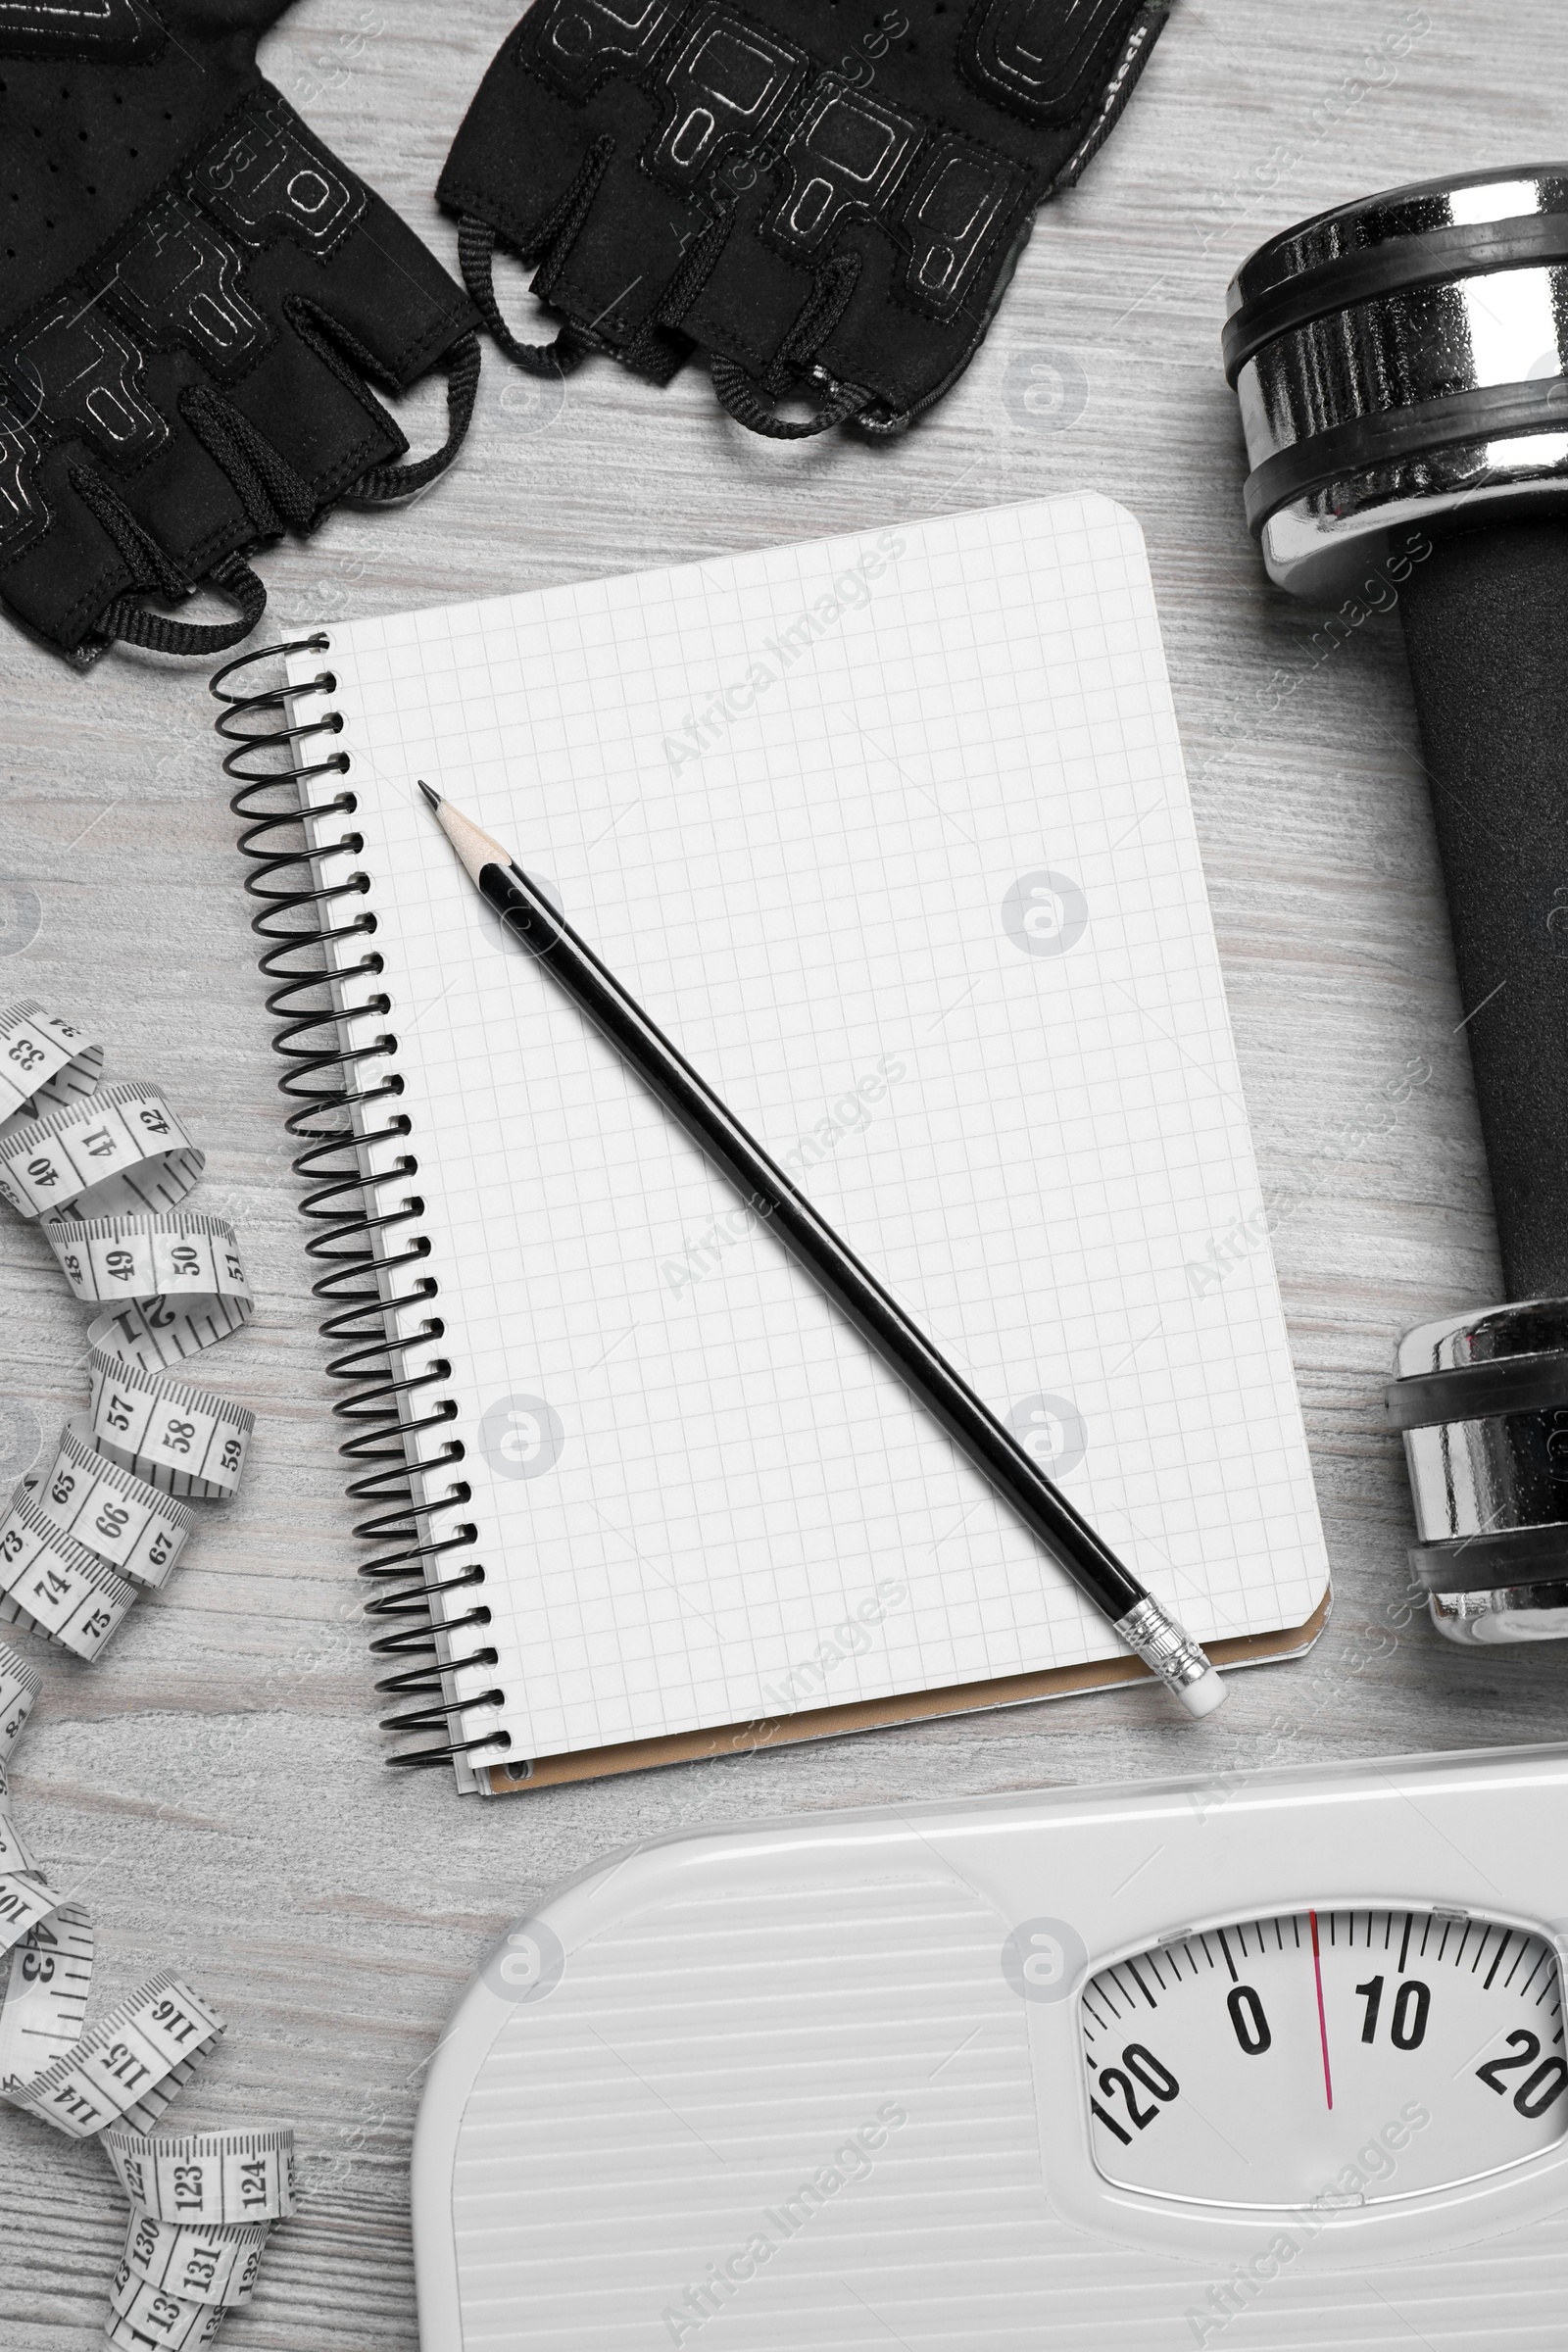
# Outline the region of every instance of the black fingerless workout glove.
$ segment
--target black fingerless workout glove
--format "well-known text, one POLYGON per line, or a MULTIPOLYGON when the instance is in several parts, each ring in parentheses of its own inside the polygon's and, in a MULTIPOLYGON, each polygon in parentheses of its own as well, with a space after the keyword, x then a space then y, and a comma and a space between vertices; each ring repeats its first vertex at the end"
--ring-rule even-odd
POLYGON ((290 527, 309 531, 339 499, 388 503, 416 492, 450 464, 471 416, 479 363, 473 311, 416 235, 316 139, 255 67, 256 40, 289 0, 0 0, 0 598, 24 626, 83 663, 117 638, 170 653, 207 654, 240 641, 260 616, 266 593, 243 552, 290 527), (440 361, 449 368, 450 439, 422 463, 403 465, 409 442, 368 386, 399 392, 440 361), (232 623, 198 627, 146 610, 141 595, 177 601, 206 581, 240 609, 232 623))
POLYGON ((723 405, 752 430, 791 438, 850 419, 877 435, 898 432, 950 386, 977 350, 1042 200, 1074 181, 1116 122, 1165 19, 1166 0, 539 0, 497 56, 455 143, 438 193, 462 222, 462 260, 469 290, 501 347, 526 368, 548 372, 600 349, 660 383, 702 348, 723 405), (521 346, 498 315, 490 270, 497 241, 538 267, 532 289, 565 323, 553 346, 521 346), (785 423, 773 411, 778 396, 805 391, 817 405, 809 422, 785 423))

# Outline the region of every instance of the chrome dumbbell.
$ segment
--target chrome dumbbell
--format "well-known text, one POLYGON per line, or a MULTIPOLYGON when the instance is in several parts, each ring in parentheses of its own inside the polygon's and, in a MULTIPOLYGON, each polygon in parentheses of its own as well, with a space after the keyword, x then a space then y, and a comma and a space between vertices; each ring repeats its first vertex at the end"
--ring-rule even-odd
POLYGON ((1461 1642, 1494 1643, 1568 1637, 1568 164, 1481 172, 1414 184, 1327 212, 1267 241, 1232 281, 1224 342, 1227 372, 1241 400, 1250 465, 1245 506, 1273 580, 1319 603, 1397 591, 1420 721, 1508 1291, 1515 1302, 1423 1324, 1400 1341, 1387 1409, 1405 1440, 1420 1541, 1410 1555, 1441 1630, 1461 1642))

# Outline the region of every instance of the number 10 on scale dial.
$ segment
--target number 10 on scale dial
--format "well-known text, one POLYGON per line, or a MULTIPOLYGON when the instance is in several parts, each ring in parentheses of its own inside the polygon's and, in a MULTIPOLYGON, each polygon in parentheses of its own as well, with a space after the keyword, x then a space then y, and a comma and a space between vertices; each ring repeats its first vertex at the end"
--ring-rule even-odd
POLYGON ((1081 2015, 1095 2164, 1115 2184, 1191 2202, 1257 2208, 1358 2207, 1459 2184, 1540 2154, 1568 2133, 1568 2066, 1557 1955, 1539 1934, 1475 1915, 1401 1908, 1298 1912, 1244 1921, 1161 1941, 1098 1972, 1083 1990, 1081 2015))

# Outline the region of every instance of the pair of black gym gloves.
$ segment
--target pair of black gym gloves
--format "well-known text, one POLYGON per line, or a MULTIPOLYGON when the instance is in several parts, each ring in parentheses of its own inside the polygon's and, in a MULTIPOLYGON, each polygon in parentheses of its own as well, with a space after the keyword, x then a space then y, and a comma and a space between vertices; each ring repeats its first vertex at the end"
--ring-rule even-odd
MULTIPOLYGON (((214 655, 247 635, 266 602, 247 555, 287 528, 309 532, 336 503, 393 504, 418 493, 452 463, 474 412, 481 321, 514 363, 554 375, 602 351, 660 385, 700 350, 726 410, 753 431, 788 439, 845 422, 874 437, 898 433, 952 383, 977 350, 1042 200, 1074 181, 1114 125, 1165 18, 1166 0, 535 0, 491 66, 452 148, 437 198, 459 220, 465 295, 402 220, 315 136, 256 67, 256 42, 290 0, 0 0, 0 598, 21 624, 82 665, 117 639, 172 654, 214 655), (399 393, 436 367, 447 373, 451 430, 443 447, 418 462, 376 392, 399 393), (560 324, 549 345, 519 343, 500 317, 491 280, 497 244, 537 266, 532 288, 560 324), (207 584, 237 608, 233 619, 202 626, 158 612, 207 584), (802 395, 810 414, 787 418, 777 403, 802 395)), ((463 0, 423 0, 449 36, 463 0)))

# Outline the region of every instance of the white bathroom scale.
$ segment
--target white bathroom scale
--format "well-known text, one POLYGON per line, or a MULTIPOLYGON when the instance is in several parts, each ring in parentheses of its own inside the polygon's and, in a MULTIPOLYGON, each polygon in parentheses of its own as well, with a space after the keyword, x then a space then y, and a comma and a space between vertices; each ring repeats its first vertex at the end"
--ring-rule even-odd
POLYGON ((1200 2344, 1240 2352, 1568 2347, 1568 2077, 1560 1975, 1568 1942, 1568 1745, 809 1815, 637 1846, 571 1882, 499 1942, 460 2004, 431 2067, 414 2152, 414 2216, 423 2352, 1139 2352, 1200 2344))

